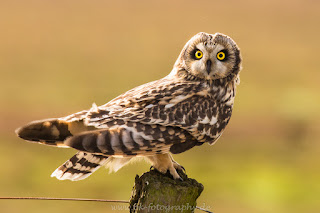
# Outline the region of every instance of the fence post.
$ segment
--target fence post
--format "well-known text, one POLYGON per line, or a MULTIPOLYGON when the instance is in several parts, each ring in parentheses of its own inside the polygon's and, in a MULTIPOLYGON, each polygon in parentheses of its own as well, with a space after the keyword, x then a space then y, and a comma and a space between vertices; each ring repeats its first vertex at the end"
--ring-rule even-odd
POLYGON ((196 205, 196 200, 200 195, 204 188, 202 184, 193 179, 187 177, 187 175, 182 172, 179 172, 180 177, 182 177, 183 181, 179 180, 173 180, 168 174, 164 175, 154 170, 151 170, 140 177, 137 175, 135 179, 135 184, 132 191, 132 195, 130 201, 130 212, 133 213, 156 212, 194 212, 196 205))

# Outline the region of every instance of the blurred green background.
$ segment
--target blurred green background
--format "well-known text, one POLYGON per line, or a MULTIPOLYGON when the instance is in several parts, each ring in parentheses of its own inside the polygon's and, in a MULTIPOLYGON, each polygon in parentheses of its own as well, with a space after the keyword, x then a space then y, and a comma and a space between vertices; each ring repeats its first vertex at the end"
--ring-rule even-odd
MULTIPOLYGON (((142 162, 126 167, 117 173, 108 175, 107 169, 101 169, 89 178, 81 182, 59 181, 50 177, 51 172, 76 152, 70 149, 59 149, 25 142, 15 136, 14 129, 32 120, 64 116, 90 107, 93 102, 102 105, 116 96, 138 85, 163 77, 169 73, 183 45, 195 34, 201 31, 210 33, 221 32, 233 38, 241 48, 243 59, 243 68, 232 119, 224 134, 214 146, 204 145, 173 157, 185 167, 189 176, 196 179, 204 185, 205 189, 198 201, 198 205, 216 213, 247 212, 311 213, 320 211, 320 148, 320 112, 319 82, 320 76, 319 54, 320 50, 320 1, 315 0, 223 1, 123 1, 88 1, 34 0, 30 1, 2 0, 0 6, 0 145, 1 154, 0 196, 42 196, 100 198, 129 200, 135 174, 141 174, 149 169, 149 164, 142 162)), ((113 212, 110 204, 44 201, 0 201, 0 212, 113 212)))

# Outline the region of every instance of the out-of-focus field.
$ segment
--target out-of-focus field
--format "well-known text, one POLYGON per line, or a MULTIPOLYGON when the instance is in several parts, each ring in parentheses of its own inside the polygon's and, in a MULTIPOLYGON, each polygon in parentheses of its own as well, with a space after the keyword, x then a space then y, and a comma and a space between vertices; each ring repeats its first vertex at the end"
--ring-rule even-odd
MULTIPOLYGON (((189 176, 204 184, 205 188, 197 204, 216 213, 248 212, 261 213, 273 212, 286 213, 314 213, 320 211, 320 144, 320 83, 320 54, 320 1, 305 0, 235 1, 58 1, 27 1, 5 0, 0 2, 0 158, 1 165, 0 180, 0 196, 39 196, 129 199, 135 176, 149 170, 149 165, 143 162, 126 167, 117 173, 108 175, 106 169, 101 169, 89 178, 81 182, 59 181, 49 177, 52 171, 76 152, 69 149, 58 149, 25 142, 15 136, 14 129, 33 120, 63 116, 91 107, 91 103, 103 104, 125 91, 141 84, 163 77, 169 73, 182 47, 189 38, 201 31, 212 33, 221 32, 231 36, 241 48, 243 59, 243 68, 233 116, 229 125, 217 144, 213 146, 204 145, 174 157, 186 168, 189 176)), ((0 201, 0 211, 5 213, 28 212, 113 212, 110 204, 45 201, 0 201)))

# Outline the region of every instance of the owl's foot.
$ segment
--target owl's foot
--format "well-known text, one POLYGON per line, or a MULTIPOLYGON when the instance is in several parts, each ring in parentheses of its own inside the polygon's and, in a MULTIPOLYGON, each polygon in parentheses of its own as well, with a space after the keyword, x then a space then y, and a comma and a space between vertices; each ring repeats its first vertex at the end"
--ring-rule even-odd
MULTIPOLYGON (((169 174, 175 179, 177 179, 181 180, 182 182, 183 180, 179 175, 178 173, 177 170, 180 170, 180 168, 176 168, 174 165, 174 167, 176 171, 175 172, 172 170, 169 169, 165 170, 166 169, 161 170, 161 171, 153 166, 150 166, 150 171, 153 170, 155 170, 163 174, 169 174), (178 175, 179 176, 174 175, 176 174, 174 173, 176 172, 178 175), (177 177, 175 178, 175 176, 177 177)), ((185 169, 181 166, 183 170, 185 169)))
POLYGON ((184 167, 176 162, 176 161, 173 160, 172 163, 173 161, 173 165, 175 169, 181 171, 185 174, 186 174, 186 171, 184 167))
POLYGON ((181 166, 175 162, 175 164, 172 160, 172 158, 170 154, 159 154, 152 156, 148 156, 147 158, 151 161, 152 165, 150 168, 151 169, 153 168, 160 172, 160 173, 165 174, 168 172, 172 175, 173 179, 178 180, 176 179, 183 180, 179 175, 176 169, 181 169, 181 166))

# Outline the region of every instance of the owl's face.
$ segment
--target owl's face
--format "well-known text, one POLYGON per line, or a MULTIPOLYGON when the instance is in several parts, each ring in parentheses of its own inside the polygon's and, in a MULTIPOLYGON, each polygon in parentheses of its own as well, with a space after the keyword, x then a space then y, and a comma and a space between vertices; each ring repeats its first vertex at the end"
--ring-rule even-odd
POLYGON ((241 63, 240 53, 239 49, 234 41, 229 37, 225 35, 219 33, 213 34, 202 33, 198 33, 187 42, 175 64, 176 68, 185 70, 187 73, 202 79, 211 80, 218 79, 226 77, 232 73, 237 74, 240 69, 240 61, 241 63))

